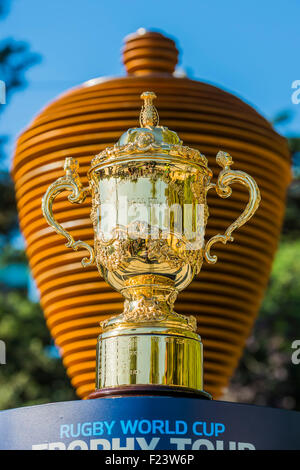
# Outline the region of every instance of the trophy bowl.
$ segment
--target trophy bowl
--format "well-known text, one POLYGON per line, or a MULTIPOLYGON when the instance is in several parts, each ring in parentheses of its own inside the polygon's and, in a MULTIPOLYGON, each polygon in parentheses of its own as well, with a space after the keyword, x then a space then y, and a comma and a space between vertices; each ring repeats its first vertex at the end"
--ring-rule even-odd
POLYGON ((230 155, 221 151, 217 154, 217 163, 222 167, 216 184, 211 183, 212 173, 208 167, 206 158, 197 150, 184 146, 176 133, 159 125, 159 117, 153 102, 156 96, 151 92, 145 92, 140 96, 144 101, 140 116, 140 127, 129 130, 123 134, 116 145, 103 151, 93 159, 88 174, 89 186, 84 189, 79 178, 77 162, 70 158, 65 161, 65 176, 56 180, 48 189, 42 201, 43 214, 52 227, 67 238, 69 247, 88 250, 90 256, 81 260, 84 266, 96 263, 100 273, 110 285, 125 297, 123 314, 102 323, 102 333, 98 339, 96 384, 100 394, 124 391, 157 389, 165 391, 171 389, 208 395, 203 391, 203 356, 200 338, 196 333, 195 317, 176 314, 173 307, 178 293, 186 287, 201 269, 204 259, 209 263, 215 263, 218 259, 210 253, 213 243, 233 241, 232 232, 247 222, 257 209, 260 201, 259 190, 253 178, 244 172, 230 169, 233 162, 230 155), (249 192, 249 202, 240 217, 228 227, 224 234, 217 234, 205 243, 205 229, 209 214, 206 199, 207 191, 214 188, 219 196, 225 198, 230 196, 232 183, 244 184, 249 192), (94 248, 82 241, 77 241, 55 220, 52 208, 53 201, 58 194, 66 190, 71 192, 68 198, 71 203, 82 203, 89 193, 92 197, 91 219, 94 231, 94 248))

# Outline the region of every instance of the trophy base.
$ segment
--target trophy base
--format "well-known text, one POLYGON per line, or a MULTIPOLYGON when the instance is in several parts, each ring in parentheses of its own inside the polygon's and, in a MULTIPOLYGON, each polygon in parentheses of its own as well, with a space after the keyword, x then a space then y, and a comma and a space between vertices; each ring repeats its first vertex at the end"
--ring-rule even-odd
POLYGON ((181 387, 162 385, 132 385, 128 386, 110 387, 96 390, 88 396, 88 399, 98 399, 96 398, 131 396, 168 396, 190 398, 197 398, 209 400, 212 400, 212 396, 208 393, 202 390, 196 390, 186 387, 181 387))
POLYGON ((102 324, 103 332, 98 338, 97 349, 96 384, 97 393, 110 395, 115 394, 149 393, 157 390, 157 394, 164 393, 169 390, 173 392, 177 390, 182 391, 187 390, 203 394, 203 356, 201 339, 195 330, 196 320, 192 317, 187 317, 171 312, 163 320, 142 318, 137 321, 129 320, 123 315, 111 318, 108 322, 102 324))
POLYGON ((175 394, 171 397, 146 395, 140 396, 107 397, 101 400, 80 400, 23 407, 1 411, 0 416, 0 450, 96 450, 105 451, 97 454, 97 462, 100 468, 122 467, 116 460, 110 463, 107 459, 113 455, 118 456, 127 453, 131 460, 131 465, 123 461, 123 468, 133 468, 133 455, 140 459, 136 468, 146 468, 150 462, 147 455, 152 455, 151 465, 163 463, 162 451, 170 463, 180 465, 184 468, 200 468, 203 461, 203 450, 231 450, 300 450, 299 430, 300 426, 300 412, 288 410, 275 409, 259 406, 209 400, 201 400, 194 396, 182 397, 175 394), (174 452, 183 456, 178 460, 170 460, 174 452), (189 454, 191 466, 187 464, 189 454))

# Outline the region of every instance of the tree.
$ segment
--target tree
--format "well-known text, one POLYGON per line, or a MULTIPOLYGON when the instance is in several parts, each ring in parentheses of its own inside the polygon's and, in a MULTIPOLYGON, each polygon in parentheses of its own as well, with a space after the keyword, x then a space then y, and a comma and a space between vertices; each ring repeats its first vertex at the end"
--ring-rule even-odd
MULTIPOLYGON (((237 401, 300 410, 300 365, 292 363, 292 355, 294 351, 292 345, 295 340, 300 340, 300 157, 300 137, 295 136, 288 138, 292 158, 294 179, 288 192, 287 204, 280 245, 274 263, 269 283, 261 309, 252 334, 247 343, 243 357, 231 383, 230 389, 225 398, 237 401)), ((274 124, 286 122, 292 118, 291 114, 285 111, 281 113, 273 120, 274 124)))
MULTIPOLYGON (((30 301, 28 297, 28 282, 29 278, 26 258, 23 250, 17 249, 13 242, 14 236, 19 230, 14 188, 8 170, 2 169, 0 173, 0 246, 1 250, 0 259, 0 284, 0 339, 6 343, 6 365, 0 365, 0 409, 4 409, 33 404, 67 400, 76 398, 75 393, 70 384, 60 359, 53 354, 53 345, 39 304, 30 301), (8 275, 13 266, 14 270, 12 277, 8 275)), ((4 81, 6 86, 6 103, 8 103, 15 92, 21 89, 26 85, 25 74, 26 70, 37 62, 38 56, 32 53, 26 43, 8 39, 0 41, 0 79, 4 81)), ((0 135, 0 162, 4 160, 4 154, 3 145, 7 137, 0 135)), ((0 0, 0 16, 7 12, 7 2, 0 0)), ((0 105, 0 115, 4 109, 4 105, 0 105)))
POLYGON ((228 398, 243 402, 292 409, 300 409, 300 365, 293 364, 292 357, 294 350, 292 346, 293 342, 300 339, 300 239, 292 239, 291 235, 283 237, 275 260, 268 288, 257 320, 252 334, 248 341, 243 357, 232 381, 228 398))

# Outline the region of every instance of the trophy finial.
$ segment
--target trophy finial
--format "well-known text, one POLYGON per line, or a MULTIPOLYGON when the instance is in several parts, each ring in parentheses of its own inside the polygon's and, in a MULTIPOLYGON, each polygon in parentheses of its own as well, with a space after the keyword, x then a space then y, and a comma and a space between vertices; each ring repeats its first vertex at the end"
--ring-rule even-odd
POLYGON ((146 91, 148 92, 143 92, 140 97, 140 98, 144 100, 144 104, 143 105, 140 114, 140 127, 154 127, 158 126, 159 122, 159 116, 157 110, 153 104, 153 100, 156 98, 156 94, 154 92, 146 91))

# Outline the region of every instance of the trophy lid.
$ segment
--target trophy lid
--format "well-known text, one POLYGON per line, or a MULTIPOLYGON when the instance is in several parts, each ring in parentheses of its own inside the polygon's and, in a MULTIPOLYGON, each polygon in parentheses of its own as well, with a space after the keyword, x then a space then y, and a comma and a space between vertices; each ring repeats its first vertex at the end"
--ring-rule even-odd
POLYGON ((177 133, 163 126, 159 126, 159 117, 158 112, 152 101, 156 98, 155 92, 147 91, 142 93, 140 97, 144 100, 140 114, 140 128, 129 128, 120 138, 114 147, 107 148, 92 159, 91 169, 95 169, 96 166, 126 156, 130 155, 131 159, 134 160, 134 155, 152 155, 155 159, 155 155, 168 154, 173 157, 178 157, 191 163, 197 164, 204 168, 210 176, 212 171, 207 167, 207 160, 205 156, 199 152, 199 150, 184 146, 177 133))

